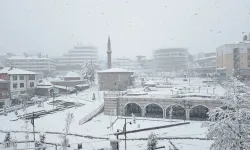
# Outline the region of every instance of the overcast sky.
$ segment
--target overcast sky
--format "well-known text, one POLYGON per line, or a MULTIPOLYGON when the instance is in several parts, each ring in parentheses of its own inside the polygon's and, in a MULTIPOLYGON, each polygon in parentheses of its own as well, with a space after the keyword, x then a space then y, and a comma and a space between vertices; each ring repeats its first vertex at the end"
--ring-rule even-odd
POLYGON ((219 46, 223 44, 239 41, 242 39, 242 32, 250 32, 250 0, 125 0, 38 0, 0 0, 0 53, 8 52, 19 53, 34 51, 40 51, 51 56, 59 56, 66 52, 79 42, 83 45, 92 45, 98 48, 100 57, 106 55, 106 46, 108 34, 111 38, 113 55, 116 57, 121 56, 133 58, 137 55, 145 55, 150 58, 153 50, 160 48, 183 47, 187 48, 192 55, 199 52, 212 52, 219 46))

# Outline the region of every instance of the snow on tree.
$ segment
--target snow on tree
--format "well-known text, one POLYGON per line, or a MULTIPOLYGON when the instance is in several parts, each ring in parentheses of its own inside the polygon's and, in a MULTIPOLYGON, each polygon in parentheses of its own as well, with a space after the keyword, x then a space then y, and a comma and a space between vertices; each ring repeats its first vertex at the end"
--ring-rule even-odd
POLYGON ((86 62, 84 66, 82 67, 81 74, 83 78, 89 80, 87 81, 94 82, 95 80, 95 71, 94 66, 91 61, 91 63, 86 62))
POLYGON ((45 143, 46 136, 45 133, 40 133, 39 138, 40 136, 40 141, 41 143, 45 143))
POLYGON ((149 136, 148 137, 147 150, 155 150, 156 147, 158 143, 158 141, 157 137, 155 133, 151 132, 149 136))
POLYGON ((250 95, 247 87, 234 78, 233 78, 228 81, 222 84, 226 90, 222 100, 224 104, 223 108, 217 108, 209 112, 209 119, 212 122, 207 123, 207 122, 202 125, 208 128, 208 132, 207 137, 210 139, 215 139, 211 147, 212 150, 226 150, 230 149, 239 150, 246 150, 250 149, 250 110, 249 106, 250 102, 249 97, 250 95))
POLYGON ((67 113, 65 120, 65 126, 63 130, 64 133, 61 135, 60 136, 62 139, 62 144, 61 142, 63 149, 64 150, 66 150, 68 145, 69 145, 69 138, 68 140, 67 136, 69 132, 71 123, 73 122, 73 117, 74 119, 73 113, 69 113, 71 112, 67 113))
POLYGON ((18 148, 17 147, 17 141, 15 136, 13 139, 12 137, 11 144, 14 149, 18 148))
POLYGON ((43 146, 45 146, 45 141, 46 137, 45 133, 40 133, 39 138, 40 136, 40 141, 36 141, 35 143, 35 147, 42 147, 44 148, 39 148, 39 150, 43 150, 47 149, 43 146))
POLYGON ((40 147, 35 149, 40 150, 42 150, 42 148, 39 148, 43 146, 43 144, 39 141, 35 141, 35 147, 40 147))
POLYGON ((5 147, 10 147, 11 145, 11 133, 9 132, 7 132, 4 139, 4 143, 5 147))

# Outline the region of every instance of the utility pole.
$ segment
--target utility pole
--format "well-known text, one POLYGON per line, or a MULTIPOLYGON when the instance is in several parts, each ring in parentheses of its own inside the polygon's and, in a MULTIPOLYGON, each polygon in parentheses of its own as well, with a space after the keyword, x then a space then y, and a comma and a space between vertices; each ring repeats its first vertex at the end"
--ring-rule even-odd
POLYGON ((54 110, 54 105, 55 93, 55 86, 52 88, 54 88, 53 91, 53 108, 54 110))
MULTIPOLYGON (((119 150, 119 140, 118 142, 119 138, 119 134, 116 134, 117 142, 117 150, 119 150)), ((119 132, 119 130, 116 131, 119 132)))
POLYGON ((33 132, 34 144, 35 142, 35 127, 34 129, 35 125, 35 121, 34 123, 35 118, 34 111, 32 115, 31 123, 33 126, 33 132))
POLYGON ((68 94, 67 87, 67 83, 66 86, 66 99, 67 97, 67 92, 68 94))
POLYGON ((125 141, 125 150, 127 150, 127 146, 126 139, 127 141, 126 134, 126 117, 125 120, 125 125, 124 129, 125 141))

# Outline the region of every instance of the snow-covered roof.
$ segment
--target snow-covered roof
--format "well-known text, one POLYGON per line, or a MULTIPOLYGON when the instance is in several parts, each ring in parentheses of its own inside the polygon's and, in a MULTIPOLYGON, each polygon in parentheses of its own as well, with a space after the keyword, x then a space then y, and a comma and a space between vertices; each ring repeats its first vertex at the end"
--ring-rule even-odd
POLYGON ((53 85, 50 81, 46 80, 41 80, 43 81, 36 85, 39 86, 52 86, 53 85))
POLYGON ((13 75, 28 75, 33 74, 34 75, 38 73, 33 72, 20 69, 12 67, 6 67, 0 70, 0 74, 4 74, 2 73, 13 75))
POLYGON ((97 72, 100 73, 127 73, 125 72, 129 73, 133 73, 133 71, 125 70, 127 69, 117 68, 112 68, 110 69, 104 70, 97 72))
POLYGON ((76 85, 75 87, 89 87, 89 84, 78 84, 80 85, 76 85))
POLYGON ((156 85, 156 83, 150 80, 151 81, 148 81, 144 84, 149 85, 156 85))
POLYGON ((81 75, 79 73, 72 71, 68 72, 64 77, 80 77, 81 79, 81 75))
POLYGON ((24 59, 50 59, 45 57, 29 56, 28 57, 22 56, 12 56, 7 59, 11 60, 15 60, 19 59, 17 60, 24 59))
POLYGON ((210 57, 205 57, 195 60, 198 61, 203 61, 207 60, 216 59, 216 56, 208 56, 210 57))
POLYGON ((0 83, 7 83, 9 81, 2 79, 0 79, 0 83))
POLYGON ((55 88, 62 89, 69 91, 72 91, 76 88, 72 87, 68 87, 64 86, 54 85, 55 88))

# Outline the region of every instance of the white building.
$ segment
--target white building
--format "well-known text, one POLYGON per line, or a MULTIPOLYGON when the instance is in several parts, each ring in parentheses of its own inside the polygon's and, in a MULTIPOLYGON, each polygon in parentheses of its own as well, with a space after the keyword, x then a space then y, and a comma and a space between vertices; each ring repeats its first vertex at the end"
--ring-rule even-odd
POLYGON ((121 68, 131 70, 140 70, 142 68, 139 63, 140 62, 135 61, 125 57, 121 57, 123 58, 114 58, 113 62, 112 63, 113 68, 121 68))
POLYGON ((38 74, 30 71, 23 70, 16 68, 10 67, 6 67, 0 70, 0 79, 2 79, 10 82, 9 83, 10 89, 9 87, 11 99, 16 99, 19 94, 23 94, 27 92, 27 90, 33 89, 36 87, 37 83, 37 78, 36 75, 38 74))
POLYGON ((81 70, 83 65, 87 62, 91 62, 95 65, 97 64, 98 52, 98 51, 95 47, 87 46, 75 46, 74 48, 70 50, 65 54, 61 57, 59 57, 55 58, 56 62, 56 69, 58 73, 63 72, 65 73, 69 71, 77 71, 81 70))
POLYGON ((153 66, 155 71, 158 72, 169 72, 181 69, 186 69, 188 66, 188 50, 184 48, 168 48, 166 49, 159 49, 154 51, 153 54, 153 58, 154 64, 153 66))
POLYGON ((48 58, 44 57, 30 56, 27 57, 23 56, 11 56, 13 57, 9 57, 6 61, 8 65, 13 67, 25 70, 37 72, 38 73, 51 72, 55 71, 55 60, 48 58))

